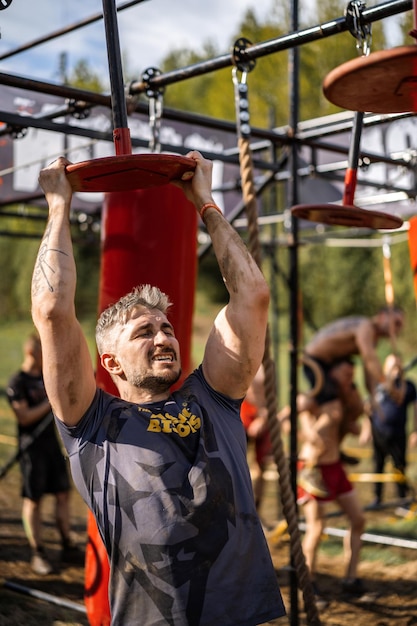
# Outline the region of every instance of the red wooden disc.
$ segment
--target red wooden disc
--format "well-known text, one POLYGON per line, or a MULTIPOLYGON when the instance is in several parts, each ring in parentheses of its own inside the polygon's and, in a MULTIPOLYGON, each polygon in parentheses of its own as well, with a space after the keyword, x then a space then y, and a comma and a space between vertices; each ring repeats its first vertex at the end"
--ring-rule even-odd
POLYGON ((374 211, 353 206, 346 206, 331 204, 324 204, 322 205, 297 205, 291 208, 291 214, 300 219, 336 226, 361 227, 375 229, 397 229, 403 224, 403 220, 396 216, 382 212, 374 211))
POLYGON ((410 45, 372 53, 367 56, 362 56, 347 62, 337 67, 328 74, 323 83, 323 92, 328 100, 339 107, 355 111, 380 113, 417 112, 417 45, 410 45))
POLYGON ((67 177, 74 191, 103 192, 124 191, 147 188, 166 184, 174 180, 192 178, 196 165, 194 160, 184 156, 151 153, 153 154, 132 154, 112 156, 71 164, 66 167, 67 177))

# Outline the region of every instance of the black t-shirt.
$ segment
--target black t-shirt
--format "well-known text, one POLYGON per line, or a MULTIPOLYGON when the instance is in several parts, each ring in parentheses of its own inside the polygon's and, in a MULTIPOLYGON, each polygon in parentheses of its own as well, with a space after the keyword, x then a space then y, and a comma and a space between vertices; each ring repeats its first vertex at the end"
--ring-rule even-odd
POLYGON ((393 436, 404 437, 406 433, 407 410, 409 405, 415 402, 417 398, 417 392, 416 387, 412 381, 406 379, 406 388, 404 397, 401 403, 397 404, 393 398, 388 393, 382 394, 379 400, 379 410, 373 412, 372 419, 373 428, 386 436, 393 436))
MULTIPOLYGON (((19 401, 26 400, 30 408, 39 405, 47 398, 42 375, 33 376, 21 370, 11 377, 8 384, 7 391, 7 396, 11 406, 14 401, 19 401)), ((43 442, 47 445, 51 438, 56 440, 55 427, 52 419, 48 425, 37 438, 38 443, 43 442)), ((49 411, 37 421, 27 426, 18 425, 18 430, 19 438, 25 435, 32 434, 50 411, 49 411)))

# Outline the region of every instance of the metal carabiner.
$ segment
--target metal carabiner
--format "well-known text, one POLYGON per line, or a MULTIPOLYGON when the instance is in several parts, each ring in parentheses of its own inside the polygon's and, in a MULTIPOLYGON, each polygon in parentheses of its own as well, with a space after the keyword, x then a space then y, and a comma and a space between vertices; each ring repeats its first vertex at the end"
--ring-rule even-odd
POLYGON ((364 23, 362 14, 364 9, 366 8, 366 3, 362 0, 351 0, 348 4, 345 13, 347 23, 349 31, 356 39, 356 47, 362 56, 369 56, 372 40, 372 31, 371 24, 364 23))

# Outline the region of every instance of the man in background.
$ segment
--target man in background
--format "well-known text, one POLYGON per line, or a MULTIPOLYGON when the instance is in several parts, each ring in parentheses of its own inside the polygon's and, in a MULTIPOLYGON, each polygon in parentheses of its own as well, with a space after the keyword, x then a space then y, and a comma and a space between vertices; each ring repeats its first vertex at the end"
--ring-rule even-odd
MULTIPOLYGON (((407 439, 411 448, 417 446, 417 392, 415 384, 409 379, 405 378, 400 356, 393 354, 389 354, 384 361, 384 373, 387 384, 387 389, 382 388, 377 391, 376 403, 369 403, 370 420, 364 423, 364 432, 361 437, 365 441, 372 439, 374 456, 374 470, 378 475, 383 473, 386 460, 390 455, 395 469, 403 475, 403 480, 397 480, 397 492, 400 499, 406 498, 409 487, 405 478, 407 439), (407 435, 407 420, 409 407, 412 407, 412 429, 408 439, 407 435)), ((383 482, 376 481, 374 487, 375 498, 372 504, 375 508, 382 504, 383 482)))
POLYGON ((19 459, 22 478, 22 519, 24 528, 31 550, 31 568, 36 574, 47 575, 54 571, 45 551, 42 539, 42 503, 44 494, 53 494, 56 500, 56 525, 60 534, 62 545, 61 559, 65 562, 81 561, 82 554, 74 544, 70 535, 70 515, 69 511, 70 481, 65 460, 57 437, 50 404, 45 391, 42 373, 42 352, 39 337, 35 334, 31 334, 24 343, 23 348, 24 357, 20 370, 12 376, 8 383, 7 396, 18 422, 19 459))

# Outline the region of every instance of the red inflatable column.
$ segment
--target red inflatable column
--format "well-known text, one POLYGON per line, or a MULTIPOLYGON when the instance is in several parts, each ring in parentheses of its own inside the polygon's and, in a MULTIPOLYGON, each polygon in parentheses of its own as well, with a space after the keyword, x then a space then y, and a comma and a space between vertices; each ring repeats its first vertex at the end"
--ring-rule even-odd
MULTIPOLYGON (((156 285, 169 296, 173 303, 169 315, 181 348, 182 374, 180 383, 192 369, 191 352, 192 322, 196 281, 197 255, 197 213, 193 205, 186 199, 181 190, 171 184, 142 190, 107 194, 103 208, 102 229, 102 251, 99 302, 99 313, 138 285, 146 283, 156 285)), ((89 512, 88 529, 88 543, 86 552, 85 600, 90 626, 107 626, 110 621, 108 594, 109 567, 106 553, 93 516, 89 512)), ((109 392, 118 394, 109 374, 97 362, 97 385, 109 392)))
POLYGON ((417 216, 415 216, 409 219, 408 241, 410 257, 410 261, 413 274, 413 281, 415 297, 417 302, 417 216))

